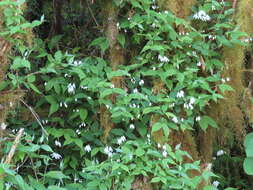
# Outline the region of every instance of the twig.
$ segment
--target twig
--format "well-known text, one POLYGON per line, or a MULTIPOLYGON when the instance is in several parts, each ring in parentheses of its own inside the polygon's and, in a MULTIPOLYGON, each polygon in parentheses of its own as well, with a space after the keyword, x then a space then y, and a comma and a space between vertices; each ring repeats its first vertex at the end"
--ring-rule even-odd
POLYGON ((6 164, 10 164, 16 150, 17 146, 19 143, 21 138, 24 131, 24 128, 21 128, 18 132, 17 136, 16 137, 9 153, 8 154, 6 159, 4 163, 6 164))
POLYGON ((48 134, 46 130, 44 128, 40 121, 39 115, 34 111, 32 107, 27 104, 21 99, 20 101, 30 110, 32 114, 35 118, 39 125, 41 126, 42 130, 47 137, 48 135, 48 134))
POLYGON ((237 0, 233 0, 233 4, 232 8, 235 9, 237 4, 237 0))
POLYGON ((88 8, 89 11, 94 21, 98 27, 99 27, 99 26, 98 22, 97 22, 95 17, 89 5, 89 4, 88 0, 85 2, 87 2, 88 8))

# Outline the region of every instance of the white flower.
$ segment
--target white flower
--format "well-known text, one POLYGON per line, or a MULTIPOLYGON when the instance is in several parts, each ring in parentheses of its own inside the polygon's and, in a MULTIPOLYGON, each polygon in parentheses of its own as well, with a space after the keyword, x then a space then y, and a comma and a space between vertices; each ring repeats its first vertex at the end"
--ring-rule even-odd
POLYGON ((78 128, 76 131, 77 136, 78 135, 82 134, 81 133, 81 132, 78 128))
POLYGON ((112 155, 113 151, 112 147, 110 147, 106 146, 104 150, 105 154, 107 154, 110 158, 112 155))
POLYGON ((217 151, 216 155, 219 156, 221 156, 225 154, 226 152, 222 150, 218 150, 220 151, 217 151))
POLYGON ((69 83, 67 89, 68 87, 68 93, 69 93, 72 94, 70 93, 74 94, 75 93, 76 85, 74 83, 70 83, 70 85, 69 83))
POLYGON ((226 78, 227 82, 231 81, 230 80, 230 78, 226 78))
POLYGON ((191 97, 190 100, 190 104, 194 104, 196 100, 194 97, 191 97))
POLYGON ((156 70, 156 67, 153 67, 152 70, 156 70))
POLYGON ((73 65, 74 63, 74 66, 78 66, 82 64, 82 61, 74 61, 73 65))
POLYGON ((89 144, 85 146, 84 149, 86 152, 90 152, 91 150, 91 146, 89 144))
POLYGON ((66 77, 70 77, 72 76, 68 74, 64 74, 65 79, 66 77))
POLYGON ((210 17, 205 11, 201 10, 200 11, 194 14, 193 17, 193 18, 197 20, 208 21, 212 19, 210 17))
POLYGON ((122 143, 126 141, 126 140, 125 136, 121 136, 121 137, 117 139, 117 144, 121 145, 122 143))
POLYGON ((5 130, 7 126, 5 123, 1 123, 1 127, 0 125, 1 130, 5 130))
POLYGON ((197 65, 199 67, 203 64, 200 62, 198 62, 197 65))
POLYGON ((56 146, 61 147, 62 146, 60 142, 56 140, 55 139, 55 144, 56 146))
POLYGON ((82 122, 79 126, 79 128, 84 127, 86 126, 85 122, 82 122))
POLYGON ((144 80, 140 80, 139 84, 140 86, 144 84, 144 80))
POLYGON ((88 87, 86 86, 80 86, 80 88, 86 90, 84 89, 88 89, 88 87))
POLYGON ((159 143, 157 144, 158 148, 161 148, 161 144, 159 143))
POLYGON ((225 83, 227 81, 223 78, 221 79, 222 83, 225 83))
POLYGON ((160 60, 162 62, 169 62, 169 58, 165 56, 158 55, 158 60, 160 60))
POLYGON ((218 187, 220 183, 217 181, 213 181, 212 185, 215 187, 218 187))
POLYGON ((182 90, 178 92, 176 96, 177 98, 181 98, 184 97, 184 91, 182 90))
POLYGON ((180 149, 181 145, 181 142, 179 145, 178 143, 175 147, 176 150, 180 149))
POLYGON ((134 124, 130 124, 129 128, 131 129, 135 129, 135 128, 134 124))
POLYGON ((112 84, 111 83, 110 88, 115 88, 115 86, 116 85, 112 84))
POLYGON ((199 117, 198 115, 195 120, 198 121, 202 120, 201 119, 200 115, 199 117))
POLYGON ((62 158, 63 157, 59 154, 55 152, 51 154, 51 156, 52 158, 57 160, 62 158))
POLYGON ((173 117, 172 120, 174 123, 178 123, 178 121, 177 117, 173 117))
POLYGON ((133 93, 138 93, 138 89, 136 87, 133 91, 133 93))
POLYGON ((208 163, 206 167, 206 170, 211 171, 212 167, 212 163, 208 163))
POLYGON ((157 9, 158 7, 159 6, 152 5, 151 8, 153 9, 157 9))
POLYGON ((167 157, 168 154, 167 151, 164 150, 162 153, 163 156, 166 157, 167 157))

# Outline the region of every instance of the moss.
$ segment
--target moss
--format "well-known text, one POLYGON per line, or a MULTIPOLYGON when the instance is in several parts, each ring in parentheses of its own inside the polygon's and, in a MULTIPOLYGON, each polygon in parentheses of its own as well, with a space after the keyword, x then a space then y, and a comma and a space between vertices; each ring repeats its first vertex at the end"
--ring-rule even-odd
MULTIPOLYGON (((106 1, 103 5, 104 24, 105 30, 105 34, 109 43, 109 54, 108 56, 112 70, 116 71, 120 65, 124 64, 124 50, 118 43, 117 38, 119 34, 119 31, 117 27, 118 19, 118 10, 116 6, 114 5, 113 0, 106 0, 106 1)), ((104 134, 103 139, 105 143, 107 138, 108 137, 110 132, 114 125, 111 120, 110 113, 104 105, 103 104, 100 110, 100 119, 101 125, 104 130, 104 134)), ((123 77, 113 77, 111 80, 112 84, 117 88, 124 88, 124 81, 123 77)), ((111 101, 113 103, 115 102, 116 96, 114 94, 109 97, 108 97, 111 101)))
POLYGON ((239 26, 240 26, 240 30, 247 33, 252 36, 253 34, 253 13, 252 15, 253 9, 253 0, 241 0, 240 2, 239 0, 237 7, 236 20, 239 26))
POLYGON ((158 5, 164 9, 169 10, 171 10, 177 17, 184 18, 185 18, 190 15, 192 6, 196 3, 196 0, 160 0, 158 4, 160 4, 158 5))

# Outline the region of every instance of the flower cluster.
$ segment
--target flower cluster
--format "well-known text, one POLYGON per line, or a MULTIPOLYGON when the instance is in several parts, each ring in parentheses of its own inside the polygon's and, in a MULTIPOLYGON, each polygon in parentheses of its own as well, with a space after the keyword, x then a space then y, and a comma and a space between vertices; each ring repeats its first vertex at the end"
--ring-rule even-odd
POLYGON ((59 154, 55 152, 51 154, 51 157, 54 159, 58 160, 62 158, 63 157, 59 154))
POLYGON ((112 157, 113 151, 112 147, 106 146, 104 149, 105 154, 106 154, 110 157, 112 157))
POLYGON ((121 145, 121 144, 125 142, 126 140, 125 136, 121 136, 121 137, 117 139, 117 144, 121 145))
POLYGON ((178 98, 183 98, 184 96, 184 91, 182 90, 178 92, 176 96, 178 98))
POLYGON ((61 142, 60 142, 57 140, 55 140, 55 144, 56 146, 61 147, 62 146, 61 142))
POLYGON ((131 129, 135 129, 135 128, 134 124, 130 124, 129 127, 131 129))
POLYGON ((205 11, 201 10, 200 11, 194 14, 193 17, 194 19, 199 20, 205 21, 209 21, 212 19, 210 17, 205 11))
POLYGON ((196 99, 193 97, 191 97, 189 103, 184 103, 184 108, 188 109, 193 110, 193 104, 195 103, 196 99))
POLYGON ((85 146, 84 149, 86 152, 90 152, 91 150, 91 146, 89 144, 85 146))
POLYGON ((221 156, 227 153, 223 150, 218 150, 220 151, 217 151, 216 155, 219 156, 221 156))
POLYGON ((74 61, 73 65, 76 66, 78 66, 82 64, 82 61, 74 61))
POLYGON ((159 55, 158 56, 158 60, 162 62, 166 62, 165 63, 169 62, 169 58, 165 56, 159 55))
POLYGON ((67 87, 68 89, 68 93, 73 94, 74 94, 76 89, 76 85, 74 83, 70 83, 70 85, 69 83, 67 87))

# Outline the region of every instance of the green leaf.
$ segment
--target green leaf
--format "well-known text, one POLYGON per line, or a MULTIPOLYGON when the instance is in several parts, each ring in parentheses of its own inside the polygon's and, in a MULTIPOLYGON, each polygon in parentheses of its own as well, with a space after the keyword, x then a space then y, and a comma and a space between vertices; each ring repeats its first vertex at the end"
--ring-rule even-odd
POLYGON ((2 180, 0 180, 0 190, 4 190, 4 181, 2 180))
POLYGON ((36 78, 35 75, 30 75, 27 77, 27 81, 30 83, 31 83, 35 82, 36 78))
POLYGON ((210 185, 203 188, 205 189, 202 190, 217 190, 217 188, 213 186, 210 185))
POLYGON ((80 139, 74 139, 74 143, 81 149, 83 149, 83 141, 80 139))
POLYGON ((125 45, 125 40, 126 42, 125 37, 123 34, 119 34, 117 37, 117 39, 121 46, 124 47, 125 45))
POLYGON ((85 109, 81 108, 79 113, 80 115, 81 120, 84 121, 86 120, 88 113, 89 112, 85 109))
POLYGON ((102 37, 98 37, 100 38, 97 38, 91 42, 92 43, 88 46, 96 46, 100 47, 100 48, 102 51, 103 52, 109 48, 109 43, 107 39, 108 38, 102 37))
POLYGON ((28 84, 31 89, 39 94, 42 94, 39 90, 34 84, 30 83, 28 84))
POLYGON ((139 2, 135 0, 131 0, 130 3, 131 1, 132 6, 138 8, 143 9, 139 2))
POLYGON ((2 81, 1 83, 0 81, 0 91, 4 90, 9 84, 10 83, 6 81, 2 81))
POLYGON ((51 104, 50 109, 49 116, 56 112, 59 108, 59 106, 54 96, 50 95, 49 96, 45 96, 46 100, 51 104))
POLYGON ((168 126, 164 123, 156 122, 158 123, 155 123, 152 127, 152 133, 153 133, 165 127, 166 127, 168 126))
POLYGON ((68 189, 64 188, 53 185, 54 186, 50 186, 49 185, 48 190, 66 190, 68 189))
POLYGON ((166 125, 164 125, 163 128, 164 136, 167 137, 169 136, 169 131, 170 131, 168 126, 166 125))
POLYGON ((207 126, 211 126, 215 128, 219 128, 218 127, 216 123, 213 119, 208 116, 203 116, 199 122, 200 126, 203 130, 205 130, 209 127, 207 126))
POLYGON ((247 173, 245 174, 252 175, 253 175, 253 157, 248 157, 250 158, 246 158, 244 161, 243 165, 244 171, 247 173))
POLYGON ((69 179, 71 178, 65 175, 60 171, 50 171, 43 176, 54 179, 60 179, 58 180, 63 179, 69 179))
POLYGON ((136 149, 138 150, 135 151, 135 155, 139 157, 140 157, 145 154, 145 151, 141 148, 140 147, 136 149))
POLYGON ((154 177, 153 179, 152 177, 151 183, 157 183, 161 181, 161 178, 159 177, 154 177))
POLYGON ((160 106, 152 106, 154 107, 150 107, 144 108, 143 113, 143 114, 147 114, 151 112, 154 112, 162 109, 161 108, 160 106))
POLYGON ((49 152, 53 152, 53 151, 49 145, 43 144, 45 145, 41 145, 41 149, 42 149, 49 152))
POLYGON ((224 93, 226 91, 234 91, 234 90, 230 85, 224 84, 220 84, 219 87, 222 93, 224 93))
POLYGON ((253 133, 248 133, 250 134, 247 134, 244 140, 244 147, 249 147, 250 144, 251 146, 253 139, 253 133))
POLYGON ((100 183, 102 184, 99 184, 99 190, 108 190, 106 185, 104 183, 100 183))
POLYGON ((115 71, 109 71, 111 72, 107 73, 108 79, 112 79, 114 77, 125 76, 129 76, 129 73, 127 71, 123 70, 119 70, 115 71))
POLYGON ((126 93, 123 89, 117 88, 113 88, 111 89, 107 89, 103 91, 102 90, 101 97, 102 98, 103 98, 107 96, 116 93, 114 94, 118 94, 125 95, 126 93))
POLYGON ((31 66, 29 61, 25 59, 23 59, 20 57, 16 57, 14 60, 13 64, 11 65, 11 69, 13 70, 17 70, 21 68, 26 68, 30 69, 31 66))

